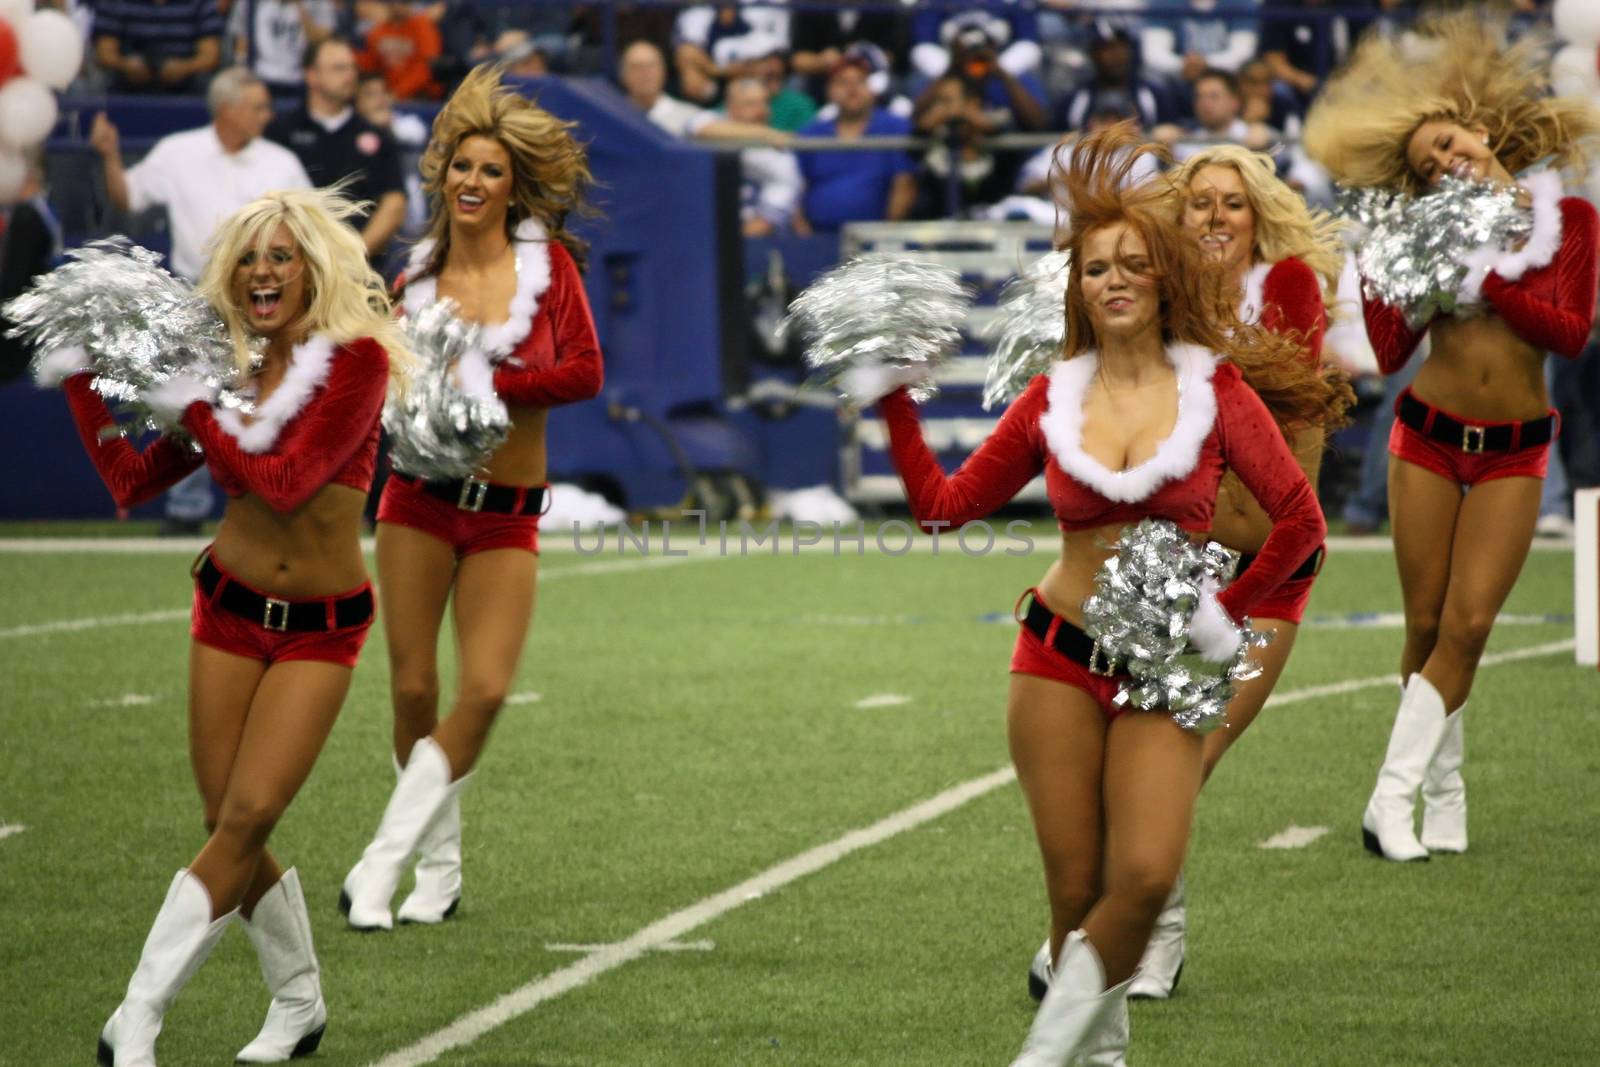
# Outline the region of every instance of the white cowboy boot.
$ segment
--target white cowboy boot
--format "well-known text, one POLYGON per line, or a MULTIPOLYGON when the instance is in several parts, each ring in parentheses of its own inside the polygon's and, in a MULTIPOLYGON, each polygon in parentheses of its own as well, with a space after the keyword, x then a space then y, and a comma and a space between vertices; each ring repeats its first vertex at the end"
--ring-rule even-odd
POLYGON ((1362 819, 1363 841, 1367 850, 1393 861, 1426 860, 1429 855, 1414 833, 1414 810, 1416 798, 1428 768, 1442 740, 1446 725, 1444 701, 1434 686, 1419 672, 1409 678, 1394 722, 1386 756, 1362 819))
POLYGON ((1047 992, 1053 976, 1053 965, 1050 953, 1050 940, 1048 936, 1030 964, 1028 979, 1028 989, 1030 997, 1037 1002, 1042 1001, 1047 992))
POLYGON ((385 809, 377 833, 343 883, 339 904, 350 925, 359 930, 392 929, 393 922, 389 904, 407 865, 427 829, 450 795, 451 771, 443 750, 428 736, 417 741, 385 809))
POLYGON ((1130 1039, 1129 1024, 1128 996, 1118 996, 1103 1015, 1099 1027, 1092 1033, 1088 1044, 1077 1063, 1084 1067, 1127 1067, 1126 1055, 1130 1039))
POLYGON ((451 917, 458 908, 462 893, 462 873, 460 796, 472 774, 468 773, 448 786, 445 801, 419 842, 414 887, 397 912, 398 920, 403 923, 437 924, 451 917))
POLYGON ((102 1067, 156 1067, 154 1046, 165 1014, 186 982, 198 970, 237 913, 233 910, 213 921, 211 896, 204 885, 185 868, 176 874, 146 940, 123 1000, 105 1025, 98 1041, 97 1058, 102 1067))
POLYGON ((1467 813, 1464 783, 1460 771, 1464 758, 1464 706, 1447 716, 1443 738, 1425 775, 1421 789, 1423 809, 1421 844, 1430 851, 1461 853, 1467 851, 1467 813))
POLYGON ((1186 942, 1186 890, 1184 877, 1181 870, 1153 928, 1150 939, 1129 993, 1132 999, 1167 999, 1175 992, 1184 966, 1186 942))
POLYGON ((1113 989, 1106 990, 1104 969, 1097 952, 1080 929, 1069 934, 1056 964, 1049 990, 1039 1008, 1023 1048, 1010 1067, 1064 1067, 1094 1047, 1099 1031, 1120 1003, 1125 1004, 1129 982, 1123 982, 1113 989))
POLYGON ((318 1048, 325 1030, 327 1013, 320 986, 320 971, 313 947, 308 913, 296 870, 291 867, 258 902, 251 917, 243 922, 257 953, 263 976, 273 997, 264 1024, 257 1037, 235 1056, 238 1063, 278 1063, 312 1054, 318 1048))

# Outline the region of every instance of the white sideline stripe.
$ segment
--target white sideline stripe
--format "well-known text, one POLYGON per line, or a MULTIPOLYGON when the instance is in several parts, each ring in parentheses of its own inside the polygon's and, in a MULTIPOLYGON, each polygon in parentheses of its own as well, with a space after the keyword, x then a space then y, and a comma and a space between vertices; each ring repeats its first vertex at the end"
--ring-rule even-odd
POLYGON ((375 1067, 418 1067, 455 1048, 461 1047, 549 1000, 584 985, 599 976, 634 960, 749 902, 830 865, 851 854, 915 828, 1015 780, 1014 770, 1006 767, 954 787, 916 805, 776 865, 750 879, 648 925, 624 941, 602 947, 570 965, 512 991, 444 1028, 375 1062, 375 1067))
POLYGON ((542 698, 542 693, 529 691, 527 692, 515 693, 510 695, 506 698, 505 703, 511 705, 516 705, 534 703, 539 702, 542 698))
POLYGON ((24 824, 0 824, 0 840, 22 833, 28 828, 24 824))
MULTIPOLYGON (((709 952, 715 950, 715 942, 710 940, 697 940, 693 941, 669 941, 654 947, 657 951, 680 952, 686 951, 709 952)), ((553 943, 544 945, 547 951, 556 952, 590 954, 613 946, 607 943, 585 944, 553 943)))
MULTIPOLYGON (((452 1049, 460 1048, 545 1003, 672 942, 748 902, 831 865, 849 855, 911 830, 1015 781, 1014 769, 1008 766, 960 784, 914 806, 789 859, 752 878, 646 926, 622 942, 601 946, 577 962, 526 984, 465 1015, 443 1028, 372 1063, 370 1067, 422 1067, 452 1049)), ((1394 676, 1387 675, 1289 692, 1269 703, 1283 704, 1360 689, 1395 684, 1394 676)), ((1484 656, 1480 668, 1571 650, 1571 640, 1484 656)))
POLYGON ((154 696, 148 694, 128 693, 118 698, 97 699, 89 702, 89 706, 102 707, 131 707, 148 705, 154 703, 154 696))
POLYGON ((905 694, 885 693, 870 695, 854 702, 854 706, 859 709, 871 709, 903 705, 911 702, 912 697, 905 694))
POLYGON ((1331 831, 1330 827, 1323 826, 1311 827, 1302 827, 1291 824, 1288 828, 1259 843, 1259 848, 1267 850, 1285 850, 1305 848, 1331 831))
MULTIPOLYGON (((1303 628, 1323 630, 1374 629, 1396 629, 1405 627, 1405 614, 1397 612, 1372 613, 1329 617, 1312 617, 1305 620, 1303 628)), ((1500 614, 1495 618, 1494 627, 1509 626, 1557 625, 1571 624, 1571 618, 1553 618, 1549 615, 1527 614, 1500 614)))
MULTIPOLYGON (((1310 687, 1271 696, 1264 707, 1269 708, 1384 686, 1393 687, 1398 696, 1398 672, 1373 677, 1310 687)), ((1527 659, 1543 657, 1573 650, 1575 643, 1572 639, 1553 642, 1487 655, 1479 661, 1479 669, 1527 659)))

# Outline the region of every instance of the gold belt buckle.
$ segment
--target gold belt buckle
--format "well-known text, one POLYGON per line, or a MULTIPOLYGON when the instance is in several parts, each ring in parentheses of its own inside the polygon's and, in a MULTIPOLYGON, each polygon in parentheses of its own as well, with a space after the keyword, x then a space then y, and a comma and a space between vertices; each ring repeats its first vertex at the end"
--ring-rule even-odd
POLYGON ((473 512, 481 512, 484 505, 489 487, 489 483, 468 475, 463 481, 462 488, 458 498, 457 506, 462 510, 473 512))
POLYGON ((1463 427, 1463 435, 1462 448, 1464 452, 1471 454, 1481 454, 1485 448, 1486 427, 1468 425, 1463 427))

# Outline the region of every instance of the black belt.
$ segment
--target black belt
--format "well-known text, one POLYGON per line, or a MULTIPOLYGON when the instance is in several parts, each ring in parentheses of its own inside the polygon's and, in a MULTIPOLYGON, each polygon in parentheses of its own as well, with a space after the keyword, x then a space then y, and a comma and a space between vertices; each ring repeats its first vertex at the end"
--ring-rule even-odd
MULTIPOLYGON (((1317 576, 1326 554, 1326 545, 1320 545, 1285 581, 1308 579, 1317 576)), ((1257 560, 1257 553, 1241 553, 1235 572, 1236 577, 1243 574, 1257 560)))
POLYGON ((374 598, 370 588, 336 600, 291 601, 265 596, 227 577, 212 561, 208 551, 199 563, 195 576, 203 594, 225 610, 274 632, 322 632, 367 624, 374 616, 374 598), (330 602, 332 606, 332 624, 329 620, 330 602))
POLYGON ((1043 642, 1048 641, 1051 626, 1059 618, 1052 646, 1065 657, 1089 670, 1091 674, 1104 677, 1116 677, 1120 674, 1115 665, 1099 648, 1097 641, 1064 617, 1059 617, 1040 601, 1036 591, 1030 590, 1023 596, 1031 601, 1027 609, 1018 621, 1043 642))
POLYGON ((1418 399, 1408 391, 1401 394, 1396 408, 1397 416, 1403 424, 1430 438, 1468 453, 1501 452, 1541 446, 1550 442, 1555 434, 1555 417, 1551 415, 1518 423, 1483 426, 1464 423, 1418 399))
POLYGON ((547 487, 543 486, 525 488, 494 484, 470 477, 457 480, 432 480, 412 479, 413 483, 425 492, 468 512, 487 512, 510 515, 543 514, 547 487))

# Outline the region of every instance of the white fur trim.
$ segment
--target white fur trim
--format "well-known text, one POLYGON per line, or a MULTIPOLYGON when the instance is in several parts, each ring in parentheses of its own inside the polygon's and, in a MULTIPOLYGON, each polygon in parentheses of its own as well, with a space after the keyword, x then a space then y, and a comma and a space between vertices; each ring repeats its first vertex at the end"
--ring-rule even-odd
POLYGON ((299 414, 314 392, 326 381, 335 351, 334 342, 321 335, 314 335, 293 350, 289 367, 277 388, 257 409, 253 420, 246 423, 238 410, 230 408, 218 410, 214 414, 219 425, 236 439, 241 449, 252 454, 265 453, 273 447, 284 426, 299 414))
MULTIPOLYGON (((508 357, 528 335, 542 296, 549 288, 551 273, 548 235, 540 222, 532 218, 521 221, 515 232, 517 285, 504 322, 484 326, 482 348, 494 363, 508 357)), ((429 275, 407 283, 403 300, 408 314, 414 314, 437 299, 437 276, 429 275)), ((414 246, 408 260, 407 277, 426 266, 434 246, 434 241, 424 240, 414 246)))
POLYGON ((1143 500, 1164 483, 1185 477, 1194 469, 1202 445, 1212 429, 1216 414, 1216 398, 1210 382, 1218 359, 1214 353, 1195 345, 1173 344, 1165 352, 1176 373, 1178 388, 1178 414, 1172 431, 1148 460, 1124 471, 1111 471, 1082 449, 1083 409, 1088 386, 1098 369, 1099 355, 1091 351, 1058 363, 1051 372, 1047 407, 1040 417, 1040 425, 1053 456, 1065 473, 1112 501, 1127 503, 1143 500))
POLYGON ((1462 284, 1460 297, 1466 304, 1481 303, 1483 282, 1491 271, 1508 281, 1518 280, 1529 270, 1546 266, 1554 259, 1562 240, 1562 215, 1560 203, 1564 189, 1559 173, 1548 169, 1527 176, 1519 182, 1531 196, 1532 230, 1522 247, 1515 251, 1493 246, 1476 248, 1466 255, 1468 273, 1462 284))
POLYGON ((848 368, 839 376, 837 387, 843 399, 852 405, 863 406, 870 405, 902 386, 914 385, 930 378, 927 366, 898 367, 873 363, 856 365, 848 368))
POLYGON ((1238 308, 1238 317, 1243 324, 1253 325, 1258 323, 1264 308, 1264 286, 1267 276, 1276 264, 1263 262, 1254 265, 1245 277, 1244 292, 1238 308))
POLYGON ((471 348, 456 361, 455 367, 456 381, 462 393, 477 400, 486 400, 496 396, 493 381, 493 372, 490 361, 485 352, 478 348, 471 348))
POLYGON ((44 389, 57 387, 69 377, 92 369, 92 360, 87 350, 81 346, 67 346, 43 354, 36 359, 33 367, 35 382, 44 389))
POLYGON ((198 401, 209 403, 217 396, 215 388, 197 377, 186 375, 176 375, 142 392, 139 396, 159 421, 174 426, 180 423, 183 414, 190 405, 198 401))
POLYGON ((1216 585, 1208 580, 1202 591, 1202 595, 1190 620, 1188 637, 1191 643, 1206 661, 1217 663, 1226 662, 1234 656, 1243 640, 1241 628, 1234 623, 1216 598, 1216 585))

